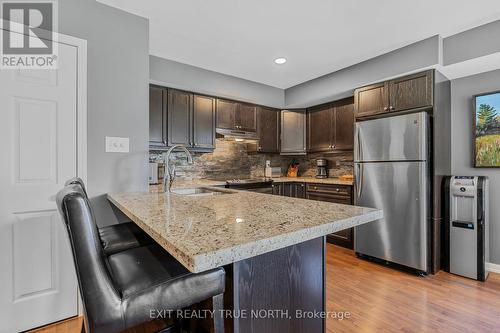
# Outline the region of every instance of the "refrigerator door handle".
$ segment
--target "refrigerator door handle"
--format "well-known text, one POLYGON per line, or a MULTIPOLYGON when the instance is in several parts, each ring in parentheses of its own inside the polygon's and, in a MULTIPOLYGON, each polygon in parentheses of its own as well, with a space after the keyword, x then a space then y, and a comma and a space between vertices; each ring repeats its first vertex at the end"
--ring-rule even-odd
POLYGON ((356 124, 355 132, 356 130, 355 137, 357 142, 356 143, 357 148, 355 156, 355 161, 362 161, 362 146, 360 132, 360 128, 358 124, 356 124))
POLYGON ((357 169, 358 172, 356 173, 357 177, 355 178, 356 184, 356 201, 360 198, 362 191, 363 173, 363 167, 361 163, 357 163, 356 166, 358 170, 357 169))

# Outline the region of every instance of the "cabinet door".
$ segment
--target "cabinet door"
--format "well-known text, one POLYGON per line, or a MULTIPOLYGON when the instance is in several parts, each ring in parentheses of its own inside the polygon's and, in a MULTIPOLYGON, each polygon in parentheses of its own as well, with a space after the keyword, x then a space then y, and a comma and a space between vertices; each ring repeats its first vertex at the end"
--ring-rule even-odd
MULTIPOLYGON (((312 200, 323 201, 335 203, 351 205, 352 203, 352 188, 345 186, 328 185, 320 184, 308 184, 307 187, 306 198, 312 200)), ((354 245, 354 228, 350 228, 328 235, 327 237, 327 241, 333 244, 348 248, 353 249, 354 245)))
POLYGON ((281 110, 281 154, 306 154, 306 114, 304 109, 297 109, 293 110, 281 110))
POLYGON ((272 193, 275 195, 283 195, 283 183, 274 183, 272 186, 272 193))
POLYGON ((336 106, 334 114, 334 146, 333 144, 335 150, 353 150, 354 140, 354 105, 349 103, 348 105, 336 106))
POLYGON ((258 108, 257 131, 260 139, 257 150, 258 152, 269 153, 279 153, 279 111, 271 108, 260 107, 258 108))
POLYGON ((316 107, 307 110, 307 117, 308 149, 309 152, 314 152, 329 151, 333 149, 333 139, 334 135, 333 130, 333 123, 334 109, 332 105, 326 105, 324 106, 316 107))
POLYGON ((235 117, 236 129, 245 131, 256 132, 257 128, 257 106, 242 103, 238 103, 238 106, 235 117))
POLYGON ((355 90, 355 117, 362 117, 374 115, 390 111, 389 110, 389 101, 388 84, 389 83, 385 82, 360 88, 355 90))
POLYGON ((204 148, 215 149, 215 98, 209 97, 208 96, 194 95, 193 100, 193 146, 197 148, 204 148))
POLYGON ((294 197, 295 193, 294 183, 283 183, 282 186, 282 195, 288 197, 294 197))
POLYGON ((178 144, 182 144, 188 146, 192 145, 191 134, 191 121, 192 99, 192 94, 187 92, 170 89, 168 91, 168 106, 167 110, 168 120, 168 145, 170 146, 178 144))
POLYGON ((227 129, 234 130, 236 125, 235 122, 235 118, 237 110, 238 104, 237 102, 230 101, 219 99, 217 99, 216 115, 217 121, 216 120, 217 128, 227 129))
POLYGON ((390 111, 393 112, 414 109, 421 108, 432 107, 433 103, 433 71, 427 71, 425 72, 411 75, 393 80, 389 82, 390 102, 390 111))
POLYGON ((149 141, 150 145, 159 146, 167 146, 167 122, 166 105, 168 98, 166 91, 160 87, 150 86, 149 91, 149 141))
POLYGON ((299 198, 306 198, 306 187, 304 183, 295 183, 295 193, 294 197, 299 198))

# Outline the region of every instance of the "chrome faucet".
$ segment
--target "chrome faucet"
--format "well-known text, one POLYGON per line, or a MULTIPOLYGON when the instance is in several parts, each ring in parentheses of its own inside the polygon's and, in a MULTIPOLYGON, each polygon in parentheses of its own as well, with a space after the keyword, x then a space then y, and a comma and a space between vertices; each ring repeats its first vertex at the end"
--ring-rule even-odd
POLYGON ((187 160, 188 164, 193 164, 192 156, 191 154, 184 145, 175 145, 170 148, 167 151, 164 155, 165 171, 163 182, 164 187, 164 191, 166 191, 170 192, 171 188, 176 176, 175 173, 175 165, 173 165, 170 169, 169 161, 171 153, 176 149, 178 149, 182 150, 186 153, 187 157, 187 160), (167 184, 167 180, 168 178, 168 182, 167 184))

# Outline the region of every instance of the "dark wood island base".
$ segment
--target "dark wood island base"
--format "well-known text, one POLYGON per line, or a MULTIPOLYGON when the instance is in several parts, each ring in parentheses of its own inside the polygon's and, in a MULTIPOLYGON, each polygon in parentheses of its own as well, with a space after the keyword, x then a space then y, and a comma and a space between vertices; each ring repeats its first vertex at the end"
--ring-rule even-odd
POLYGON ((224 301, 226 310, 225 317, 225 333, 274 333, 278 332, 297 333, 306 333, 325 332, 326 319, 321 317, 325 310, 325 236, 244 260, 225 266, 226 272, 226 288, 224 301))

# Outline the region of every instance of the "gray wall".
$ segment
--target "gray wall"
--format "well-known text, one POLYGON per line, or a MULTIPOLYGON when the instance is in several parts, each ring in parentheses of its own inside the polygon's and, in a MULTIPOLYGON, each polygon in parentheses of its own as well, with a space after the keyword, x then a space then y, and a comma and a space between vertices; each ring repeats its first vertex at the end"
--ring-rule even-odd
POLYGON ((219 96, 263 105, 280 108, 284 107, 284 91, 281 89, 258 83, 192 66, 154 56, 150 56, 150 79, 154 82, 165 86, 192 91, 205 94, 219 96))
POLYGON ((119 191, 146 190, 148 182, 148 147, 149 125, 148 119, 149 43, 148 20, 99 3, 94 0, 59 0, 59 32, 88 40, 88 186, 99 224, 113 224, 117 220, 104 196, 106 192, 119 191), (105 153, 105 136, 130 137, 130 154, 105 153))
POLYGON ((305 107, 330 101, 335 100, 352 95, 355 88, 409 72, 433 66, 439 63, 439 37, 435 36, 410 45, 346 68, 306 82, 285 90, 285 107, 305 107))
POLYGON ((468 77, 453 80, 451 84, 452 90, 452 161, 452 174, 459 175, 480 175, 489 176, 490 182, 490 262, 500 264, 500 221, 500 175, 500 169, 479 169, 473 168, 473 136, 472 132, 473 110, 473 101, 472 96, 476 94, 500 90, 500 70, 493 71, 468 77))
POLYGON ((449 65, 484 56, 499 52, 500 52, 500 20, 477 27, 451 36, 443 39, 443 65, 449 65))

